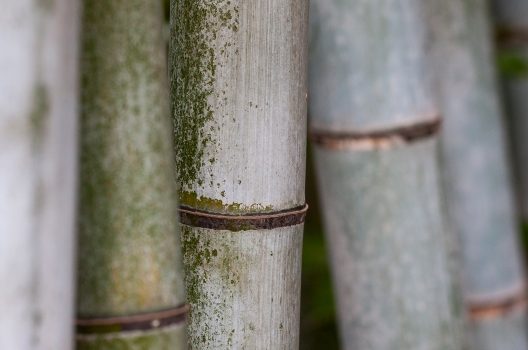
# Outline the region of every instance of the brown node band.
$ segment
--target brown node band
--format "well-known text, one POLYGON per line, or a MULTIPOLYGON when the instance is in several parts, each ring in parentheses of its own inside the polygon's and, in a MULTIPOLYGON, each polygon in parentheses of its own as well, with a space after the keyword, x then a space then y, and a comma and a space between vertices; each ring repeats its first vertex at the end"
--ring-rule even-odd
POLYGON ((330 149, 355 149, 359 150, 382 149, 390 148, 396 145, 409 143, 431 137, 439 132, 441 125, 441 119, 438 117, 424 121, 382 130, 339 132, 316 130, 311 130, 311 141, 322 147, 330 149))
POLYGON ((468 302, 468 307, 469 317, 473 320, 491 319, 501 317, 517 310, 524 310, 528 304, 528 297, 524 289, 516 294, 507 296, 502 298, 490 301, 468 302))
POLYGON ((184 304, 177 307, 169 309, 146 313, 132 315, 111 317, 91 318, 80 318, 76 320, 77 334, 96 334, 143 330, 141 331, 156 329, 179 324, 185 322, 189 308, 189 304, 184 304))
POLYGON ((180 222, 185 225, 190 226, 218 230, 240 231, 247 230, 271 229, 296 225, 304 223, 306 213, 308 209, 308 204, 303 205, 303 206, 287 210, 263 214, 233 215, 216 214, 198 210, 183 206, 179 208, 180 218, 180 222))
POLYGON ((496 32, 496 39, 500 46, 519 46, 528 45, 528 28, 516 27, 508 27, 504 26, 498 28, 496 32))

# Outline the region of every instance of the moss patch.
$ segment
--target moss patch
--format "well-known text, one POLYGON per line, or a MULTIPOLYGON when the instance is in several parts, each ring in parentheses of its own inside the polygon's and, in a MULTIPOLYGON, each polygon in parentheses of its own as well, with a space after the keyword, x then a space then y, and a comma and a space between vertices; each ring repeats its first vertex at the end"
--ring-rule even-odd
POLYGON ((180 203, 186 206, 212 212, 218 213, 241 214, 245 214, 253 212, 261 212, 272 211, 273 207, 269 205, 267 206, 260 204, 245 205, 241 203, 224 203, 222 200, 199 196, 195 192, 185 191, 180 191, 180 203))
POLYGON ((188 322, 189 328, 189 349, 213 348, 219 344, 215 343, 225 333, 229 334, 227 340, 227 345, 231 346, 234 334, 229 316, 232 306, 233 298, 237 294, 242 282, 242 277, 245 273, 241 263, 242 256, 234 250, 229 237, 218 238, 216 233, 212 237, 203 230, 182 225, 182 237, 185 272, 185 278, 188 302, 191 306, 190 318, 188 322), (213 284, 216 288, 211 288, 213 284))
POLYGON ((202 170, 207 163, 214 163, 214 157, 210 153, 214 152, 218 147, 216 143, 214 132, 219 126, 214 125, 214 111, 211 105, 211 99, 216 98, 215 91, 215 85, 217 73, 217 55, 221 53, 216 48, 218 38, 223 30, 238 31, 238 11, 229 0, 210 1, 202 0, 179 0, 172 2, 171 7, 172 16, 171 21, 170 69, 172 101, 171 110, 174 121, 176 156, 179 182, 182 189, 190 189, 197 185, 202 186, 205 182, 202 170))

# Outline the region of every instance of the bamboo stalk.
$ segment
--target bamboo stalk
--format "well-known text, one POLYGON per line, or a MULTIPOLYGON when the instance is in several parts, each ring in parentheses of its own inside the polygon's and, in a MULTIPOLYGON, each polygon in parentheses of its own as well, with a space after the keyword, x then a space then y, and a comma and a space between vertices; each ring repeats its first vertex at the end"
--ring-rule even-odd
POLYGON ((184 323, 186 310, 184 293, 183 270, 177 219, 177 197, 173 166, 172 136, 168 114, 169 107, 162 6, 161 1, 132 0, 124 1, 85 0, 83 22, 82 79, 82 146, 78 302, 77 345, 79 349, 184 349, 186 341, 184 323))
POLYGON ((305 80, 307 38, 307 2, 303 0, 272 0, 263 2, 186 0, 173 0, 171 6, 170 72, 172 92, 172 113, 174 118, 183 234, 184 258, 188 296, 191 307, 189 326, 189 347, 199 349, 239 348, 256 349, 292 349, 298 347, 301 248, 304 213, 304 202, 306 85, 305 80))
POLYGON ((525 285, 519 251, 517 225, 500 103, 495 78, 493 52, 490 42, 490 31, 486 0, 474 0, 463 2, 453 0, 440 3, 434 8, 436 33, 433 41, 437 44, 437 63, 440 101, 445 118, 443 138, 443 165, 448 204, 454 228, 461 236, 464 267, 465 295, 470 318, 470 330, 474 349, 526 349, 528 345, 526 337, 525 316, 525 285), (508 305, 513 298, 515 305, 508 305), (488 312, 497 308, 500 312, 488 312))
POLYGON ((435 104, 428 67, 426 45, 430 31, 428 25, 427 2, 416 0, 395 1, 385 0, 328 1, 317 0, 312 2, 311 15, 310 114, 319 186, 336 296, 341 340, 344 349, 462 349, 461 318, 456 280, 453 276, 453 238, 445 224, 437 155, 440 120, 435 104))
POLYGON ((78 1, 57 0, 52 3, 21 0, 17 1, 3 1, 0 17, 0 70, 2 74, 0 81, 0 282, 0 349, 30 350, 49 349, 66 350, 72 347, 74 292, 74 236, 75 182, 77 150, 77 67, 78 1))
POLYGON ((524 131, 528 130, 528 108, 525 96, 528 91, 528 38, 528 22, 526 18, 528 14, 528 5, 525 1, 511 0, 493 0, 499 49, 498 54, 503 81, 504 95, 510 124, 514 150, 517 192, 517 197, 520 208, 521 216, 524 222, 528 223, 528 145, 525 140, 524 131))

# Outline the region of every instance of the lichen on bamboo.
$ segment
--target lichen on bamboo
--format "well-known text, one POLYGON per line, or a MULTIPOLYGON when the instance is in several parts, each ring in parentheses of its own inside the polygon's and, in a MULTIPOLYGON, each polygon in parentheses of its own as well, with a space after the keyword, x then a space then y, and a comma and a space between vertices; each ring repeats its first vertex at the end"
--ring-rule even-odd
MULTIPOLYGON (((208 164, 215 162, 214 152, 217 145, 214 136, 214 130, 221 127, 214 122, 212 104, 226 103, 220 93, 216 92, 215 87, 217 68, 217 55, 226 54, 226 47, 233 45, 229 42, 224 43, 224 48, 219 52, 215 45, 215 41, 222 31, 227 29, 233 31, 238 31, 238 8, 228 0, 217 1, 193 0, 171 1, 171 10, 178 14, 173 17, 171 41, 170 60, 175 63, 170 67, 171 86, 173 93, 171 108, 174 119, 174 125, 176 145, 176 165, 179 170, 178 176, 180 187, 187 192, 191 189, 191 185, 196 182, 200 185, 209 180, 204 170, 208 164)), ((182 204, 191 204, 184 201, 186 197, 181 197, 182 204)))
POLYGON ((261 4, 236 0, 172 0, 171 5, 171 26, 172 36, 169 55, 172 98, 171 114, 174 119, 176 157, 182 218, 186 219, 182 225, 186 282, 191 308, 189 324, 189 346, 202 349, 229 348, 296 348, 298 343, 299 256, 303 225, 256 230, 249 224, 231 221, 235 216, 262 215, 304 206, 304 159, 306 100, 305 80, 307 7, 304 0, 272 0, 261 4), (203 217, 191 213, 199 213, 222 225, 211 228, 200 227, 203 217), (256 284, 254 278, 263 274, 289 275, 277 281, 266 277, 256 284), (266 245, 273 246, 274 258, 261 248, 266 245), (270 293, 271 285, 277 283, 270 293))

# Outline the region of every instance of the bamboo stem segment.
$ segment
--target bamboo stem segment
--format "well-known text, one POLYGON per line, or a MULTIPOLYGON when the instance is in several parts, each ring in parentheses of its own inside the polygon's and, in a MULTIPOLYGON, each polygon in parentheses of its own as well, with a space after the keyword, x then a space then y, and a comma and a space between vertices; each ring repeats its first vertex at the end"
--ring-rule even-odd
POLYGON ((304 185, 306 135, 306 96, 307 0, 241 1, 172 0, 171 12, 170 76, 180 194, 186 286, 191 307, 189 326, 189 347, 195 349, 293 349, 298 347, 300 290, 301 243, 305 208, 304 185))
POLYGON ((184 323, 185 301, 181 247, 177 216, 177 197, 173 165, 172 137, 170 128, 167 74, 163 30, 163 15, 161 3, 142 0, 120 1, 84 0, 82 67, 82 129, 81 186, 78 296, 77 348, 84 349, 184 349, 186 344, 184 323), (166 315, 172 309, 171 317, 166 315))
POLYGON ((0 19, 0 144, 0 279, 0 349, 43 350, 47 349, 68 350, 72 348, 74 301, 74 278, 75 236, 74 223, 77 156, 78 64, 77 50, 78 46, 79 2, 74 0, 38 1, 21 0, 17 1, 3 1, 0 19))
POLYGON ((426 45, 429 33, 427 11, 428 2, 412 0, 401 1, 381 0, 339 1, 317 0, 312 2, 311 15, 310 112, 319 186, 338 308, 340 335, 344 349, 462 349, 460 303, 453 272, 453 239, 445 225, 437 155, 439 123, 428 68, 426 45))
POLYGON ((437 3, 432 11, 437 22, 433 24, 435 28, 436 58, 440 103, 444 113, 444 131, 442 139, 444 174, 449 209, 454 228, 461 237, 466 301, 470 317, 470 329, 473 349, 524 349, 528 348, 524 318, 525 302, 514 303, 512 308, 507 307, 510 301, 524 298, 525 291, 524 276, 519 248, 517 224, 501 109, 495 75, 487 2, 483 0, 473 0, 466 3, 453 0, 437 3), (497 309, 489 306, 502 306, 497 309))
POLYGON ((511 135, 513 139, 513 144, 517 186, 518 202, 520 204, 521 216, 524 222, 528 222, 528 144, 524 133, 528 130, 528 108, 526 97, 528 90, 528 19, 528 5, 525 1, 513 0, 493 0, 493 4, 497 31, 499 64, 501 69, 506 111, 508 112, 508 118, 511 125, 511 135))

